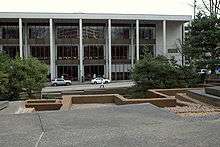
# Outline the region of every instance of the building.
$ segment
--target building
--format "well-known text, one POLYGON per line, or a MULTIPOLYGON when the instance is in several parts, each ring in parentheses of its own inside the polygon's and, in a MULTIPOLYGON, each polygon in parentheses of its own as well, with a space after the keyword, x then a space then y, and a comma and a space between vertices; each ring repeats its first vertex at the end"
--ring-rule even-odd
POLYGON ((17 55, 23 58, 30 56, 35 57, 49 65, 49 71, 52 79, 63 75, 66 78, 75 81, 80 81, 89 80, 95 75, 103 76, 112 80, 125 80, 130 78, 130 71, 134 65, 134 63, 140 59, 144 52, 146 50, 154 55, 159 55, 174 56, 180 64, 182 59, 179 53, 176 52, 176 45, 178 40, 182 41, 184 37, 184 23, 191 20, 191 16, 181 15, 160 15, 138 14, 107 14, 85 13, 28 13, 0 12, 0 50, 5 52, 13 58, 17 55))

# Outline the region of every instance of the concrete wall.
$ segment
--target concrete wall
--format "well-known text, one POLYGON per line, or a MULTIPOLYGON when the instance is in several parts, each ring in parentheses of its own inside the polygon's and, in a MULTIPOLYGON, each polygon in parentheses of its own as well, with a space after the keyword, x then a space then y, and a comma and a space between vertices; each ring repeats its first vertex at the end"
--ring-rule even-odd
MULTIPOLYGON (((181 42, 183 37, 182 26, 183 22, 173 21, 166 21, 166 55, 164 55, 170 58, 170 57, 174 56, 178 63, 179 64, 183 63, 182 62, 182 56, 178 53, 168 53, 168 49, 175 49, 178 47, 176 46, 179 42, 179 39, 181 42)), ((161 21, 156 24, 156 55, 162 55, 164 54, 163 43, 163 22, 161 21)))

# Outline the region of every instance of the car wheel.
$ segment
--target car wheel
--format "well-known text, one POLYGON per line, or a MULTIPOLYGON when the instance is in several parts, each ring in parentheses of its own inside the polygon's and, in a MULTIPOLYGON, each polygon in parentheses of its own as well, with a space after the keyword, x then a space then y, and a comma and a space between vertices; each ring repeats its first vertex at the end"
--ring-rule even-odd
POLYGON ((105 81, 104 84, 107 84, 108 82, 109 81, 105 81))
POLYGON ((54 82, 53 86, 57 86, 56 82, 55 84, 54 82))
POLYGON ((72 85, 70 83, 66 83, 67 86, 72 85))
POLYGON ((94 84, 97 84, 97 82, 94 82, 94 84))

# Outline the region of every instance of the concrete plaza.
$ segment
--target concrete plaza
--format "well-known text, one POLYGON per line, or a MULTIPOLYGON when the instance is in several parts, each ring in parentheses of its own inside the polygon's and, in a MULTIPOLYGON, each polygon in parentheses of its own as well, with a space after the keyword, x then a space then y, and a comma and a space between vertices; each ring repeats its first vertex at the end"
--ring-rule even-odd
POLYGON ((142 104, 138 105, 134 105, 116 106, 112 105, 104 107, 90 107, 83 109, 76 109, 69 111, 60 111, 40 112, 25 114, 2 114, 0 117, 0 147, 15 147, 19 146, 26 147, 45 147, 51 146, 55 147, 66 146, 95 146, 93 147, 102 146, 128 146, 132 147, 137 146, 165 146, 169 147, 184 146, 190 147, 191 146, 210 146, 214 147, 220 145, 220 115, 214 115, 206 117, 188 118, 182 118, 161 108, 158 108, 150 104, 142 104))

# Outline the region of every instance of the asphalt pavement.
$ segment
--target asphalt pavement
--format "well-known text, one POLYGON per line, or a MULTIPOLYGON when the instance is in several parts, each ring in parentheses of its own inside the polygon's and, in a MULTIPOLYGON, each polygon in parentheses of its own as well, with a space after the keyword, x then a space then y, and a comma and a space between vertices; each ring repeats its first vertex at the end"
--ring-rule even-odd
MULTIPOLYGON (((59 86, 53 87, 55 86, 49 86, 42 89, 42 92, 59 92, 64 91, 81 90, 87 90, 96 89, 100 89, 100 84, 92 84, 88 83, 85 83, 81 84, 75 84, 68 86, 59 86)), ((134 85, 134 82, 130 81, 121 81, 119 82, 114 82, 107 84, 105 84, 105 89, 114 88, 126 87, 130 87, 134 85)))
POLYGON ((181 146, 190 147, 198 146, 201 147, 216 147, 220 146, 220 117, 219 115, 212 119, 189 120, 179 117, 174 114, 149 104, 140 104, 136 105, 110 106, 95 108, 81 109, 77 109, 69 111, 62 111, 40 112, 25 114, 16 114, 0 115, 0 147, 19 147, 17 146, 25 147, 68 147, 72 146, 81 147, 128 147, 139 147, 143 146, 156 147, 183 147, 181 146))

